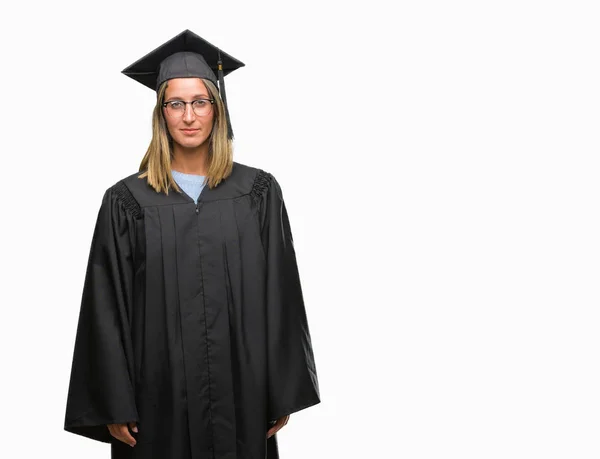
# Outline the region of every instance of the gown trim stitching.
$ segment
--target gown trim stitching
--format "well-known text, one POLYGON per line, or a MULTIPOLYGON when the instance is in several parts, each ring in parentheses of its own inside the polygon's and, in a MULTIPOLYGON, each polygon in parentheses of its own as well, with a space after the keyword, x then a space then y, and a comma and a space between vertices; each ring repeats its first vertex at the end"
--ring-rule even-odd
POLYGON ((270 186, 272 179, 272 175, 261 169, 260 168, 254 180, 252 188, 249 193, 255 202, 259 201, 262 196, 263 192, 270 186))
POLYGON ((117 199, 129 213, 131 213, 134 217, 139 218, 142 214, 140 205, 135 199, 133 195, 129 189, 123 181, 118 181, 112 188, 115 194, 117 199))

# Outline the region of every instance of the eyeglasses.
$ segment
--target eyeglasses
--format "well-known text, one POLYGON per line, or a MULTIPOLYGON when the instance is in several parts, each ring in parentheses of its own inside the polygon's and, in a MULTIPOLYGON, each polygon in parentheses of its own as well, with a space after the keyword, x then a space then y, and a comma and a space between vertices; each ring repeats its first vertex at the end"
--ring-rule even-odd
POLYGON ((215 101, 214 99, 199 99, 189 102, 180 100, 176 100, 165 102, 161 105, 166 108, 167 114, 171 117, 181 117, 185 113, 187 104, 191 104, 194 113, 198 116, 205 116, 209 114, 215 101))

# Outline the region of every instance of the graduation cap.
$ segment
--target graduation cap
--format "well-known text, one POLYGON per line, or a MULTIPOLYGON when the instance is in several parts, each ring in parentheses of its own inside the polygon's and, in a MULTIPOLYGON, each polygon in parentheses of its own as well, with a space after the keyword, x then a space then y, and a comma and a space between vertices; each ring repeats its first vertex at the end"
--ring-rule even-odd
POLYGON ((189 77, 196 77, 208 79, 218 87, 220 95, 224 103, 228 129, 228 138, 233 139, 233 133, 226 98, 224 76, 241 67, 245 64, 226 53, 194 33, 186 29, 126 68, 121 72, 140 83, 156 91, 164 81, 174 78, 189 77))

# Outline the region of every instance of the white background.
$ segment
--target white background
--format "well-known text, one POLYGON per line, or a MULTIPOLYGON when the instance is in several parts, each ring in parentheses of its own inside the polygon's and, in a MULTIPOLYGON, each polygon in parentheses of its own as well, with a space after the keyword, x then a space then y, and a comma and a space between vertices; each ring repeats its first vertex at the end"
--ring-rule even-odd
POLYGON ((149 141, 154 93, 119 71, 187 27, 247 64, 225 78, 235 137, 235 160, 273 172, 282 186, 292 225, 320 384, 322 404, 294 414, 278 436, 282 459, 321 458, 502 458, 598 458, 600 454, 600 338, 599 327, 600 225, 599 210, 600 36, 598 3, 577 1, 241 2, 206 2, 48 2, 4 3, 0 12, 2 168, 1 227, 1 457, 109 458, 109 446, 62 431, 65 404, 80 299, 93 227, 104 190, 123 177, 136 172, 149 141))

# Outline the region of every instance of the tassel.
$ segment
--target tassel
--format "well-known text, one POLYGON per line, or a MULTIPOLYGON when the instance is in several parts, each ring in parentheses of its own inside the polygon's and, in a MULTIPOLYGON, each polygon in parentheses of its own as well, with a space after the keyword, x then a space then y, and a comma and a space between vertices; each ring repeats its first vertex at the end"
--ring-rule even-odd
POLYGON ((227 104, 225 88, 224 77, 222 66, 222 62, 220 52, 218 49, 218 71, 219 91, 225 107, 225 111, 227 123, 228 134, 228 139, 233 139, 233 132, 230 119, 229 112, 227 104))

